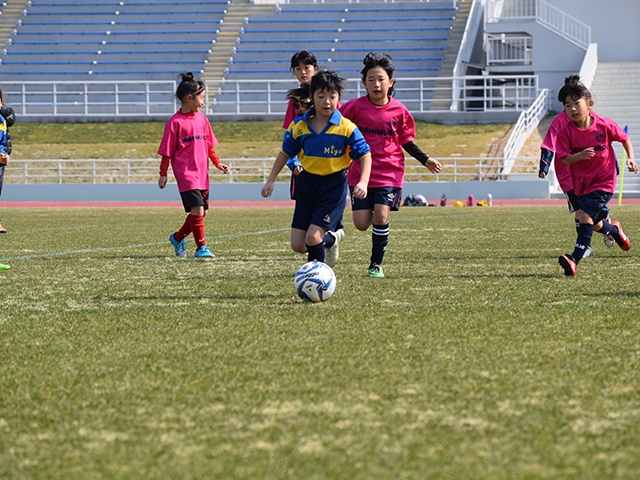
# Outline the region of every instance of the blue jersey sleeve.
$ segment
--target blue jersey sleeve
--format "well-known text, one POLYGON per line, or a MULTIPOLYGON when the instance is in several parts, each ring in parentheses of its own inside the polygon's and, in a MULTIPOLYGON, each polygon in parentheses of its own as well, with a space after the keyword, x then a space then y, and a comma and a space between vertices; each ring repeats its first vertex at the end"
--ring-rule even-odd
POLYGON ((293 171, 295 167, 302 166, 297 156, 295 156, 290 158, 289 158, 286 164, 287 167, 292 171, 293 171))
POLYGON ((370 148, 359 129, 356 127, 350 136, 348 140, 348 144, 350 147, 350 156, 352 160, 359 160, 367 154, 370 154, 370 148))

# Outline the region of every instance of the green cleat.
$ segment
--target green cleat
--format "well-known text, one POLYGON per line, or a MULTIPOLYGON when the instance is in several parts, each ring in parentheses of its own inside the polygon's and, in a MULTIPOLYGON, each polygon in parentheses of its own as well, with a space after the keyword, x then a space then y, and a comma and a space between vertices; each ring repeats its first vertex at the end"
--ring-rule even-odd
POLYGON ((382 269, 381 266, 373 262, 368 270, 368 276, 372 278, 384 278, 384 274, 382 269))

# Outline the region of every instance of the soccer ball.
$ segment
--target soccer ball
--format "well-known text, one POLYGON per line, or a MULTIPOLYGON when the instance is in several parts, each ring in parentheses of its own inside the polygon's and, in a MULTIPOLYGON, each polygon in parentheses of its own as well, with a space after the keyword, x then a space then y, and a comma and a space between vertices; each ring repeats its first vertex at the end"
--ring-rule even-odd
POLYGON ((314 261, 306 263, 296 272, 294 279, 294 285, 298 296, 307 302, 319 303, 327 300, 332 296, 335 291, 337 281, 334 271, 327 265, 314 259, 314 261))

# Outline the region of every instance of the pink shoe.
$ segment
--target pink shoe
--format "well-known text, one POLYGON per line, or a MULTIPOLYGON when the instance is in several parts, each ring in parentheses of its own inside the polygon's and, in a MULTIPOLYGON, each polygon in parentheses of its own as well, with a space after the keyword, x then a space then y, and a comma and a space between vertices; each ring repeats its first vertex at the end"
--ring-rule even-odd
POLYGON ((562 255, 558 258, 558 263, 563 267, 565 276, 575 276, 576 274, 577 265, 570 254, 562 255))
POLYGON ((630 246, 630 241, 626 235, 624 233, 619 222, 620 221, 612 221, 611 224, 612 225, 616 226, 618 228, 619 242, 616 238, 616 243, 619 245, 622 250, 627 251, 630 249, 631 245, 630 246))

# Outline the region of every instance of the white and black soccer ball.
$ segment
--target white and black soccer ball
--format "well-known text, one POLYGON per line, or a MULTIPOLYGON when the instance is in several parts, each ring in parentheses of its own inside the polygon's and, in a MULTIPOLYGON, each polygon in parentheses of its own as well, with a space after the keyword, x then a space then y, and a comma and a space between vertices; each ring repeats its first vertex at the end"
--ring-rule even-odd
POLYGON ((295 289, 299 297, 308 302, 319 303, 327 300, 332 296, 335 291, 337 282, 335 274, 331 267, 316 260, 303 264, 295 275, 294 280, 295 289))

